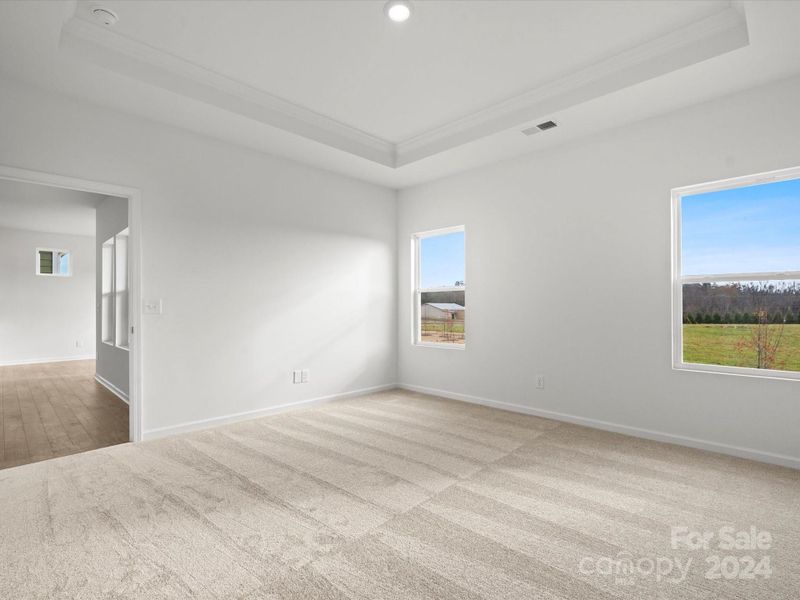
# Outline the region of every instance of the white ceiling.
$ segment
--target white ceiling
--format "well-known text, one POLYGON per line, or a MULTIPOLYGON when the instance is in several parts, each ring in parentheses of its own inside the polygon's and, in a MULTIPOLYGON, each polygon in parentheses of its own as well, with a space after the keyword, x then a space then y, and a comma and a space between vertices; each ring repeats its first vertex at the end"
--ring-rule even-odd
POLYGON ((96 194, 10 180, 0 179, 0 228, 9 228, 43 232, 90 236, 95 237, 96 208, 98 203, 106 197, 96 194))
POLYGON ((417 2, 414 18, 401 26, 385 19, 380 1, 268 2, 153 2, 110 0, 101 3, 115 10, 122 18, 113 31, 314 111, 389 142, 398 143, 518 95, 571 72, 675 30, 727 8, 728 2, 572 2, 566 7, 564 2, 417 2))
POLYGON ((411 21, 397 26, 384 18, 381 1, 213 2, 161 2, 108 0, 100 2, 0 2, 0 73, 48 88, 266 152, 278 154, 391 187, 405 187, 518 154, 545 149, 580 137, 800 72, 800 2, 671 1, 667 2, 445 2, 417 0, 411 21), (95 3, 110 7, 121 16, 113 29, 96 24, 87 13, 95 3), (518 132, 528 125, 551 118, 557 119, 560 128, 528 138, 518 132))

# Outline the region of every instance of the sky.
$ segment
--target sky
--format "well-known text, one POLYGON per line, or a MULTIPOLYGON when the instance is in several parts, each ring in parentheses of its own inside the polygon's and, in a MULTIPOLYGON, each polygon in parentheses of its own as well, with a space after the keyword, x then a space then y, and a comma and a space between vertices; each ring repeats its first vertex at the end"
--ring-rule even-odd
POLYGON ((422 288, 454 286, 455 281, 465 281, 465 237, 463 231, 448 234, 423 238, 420 241, 420 284, 422 288))
POLYGON ((767 272, 766 271, 800 271, 800 179, 795 179, 683 197, 681 207, 682 258, 684 275, 767 272))

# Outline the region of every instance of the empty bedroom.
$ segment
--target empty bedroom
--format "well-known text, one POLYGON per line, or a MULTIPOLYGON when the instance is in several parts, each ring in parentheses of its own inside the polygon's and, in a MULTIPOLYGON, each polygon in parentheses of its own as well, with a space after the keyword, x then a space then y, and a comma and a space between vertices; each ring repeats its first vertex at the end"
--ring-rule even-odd
POLYGON ((8 0, 0 3, 0 599, 134 599, 529 600, 788 600, 800 596, 800 40, 800 2, 773 0, 446 1, 442 0, 8 0))

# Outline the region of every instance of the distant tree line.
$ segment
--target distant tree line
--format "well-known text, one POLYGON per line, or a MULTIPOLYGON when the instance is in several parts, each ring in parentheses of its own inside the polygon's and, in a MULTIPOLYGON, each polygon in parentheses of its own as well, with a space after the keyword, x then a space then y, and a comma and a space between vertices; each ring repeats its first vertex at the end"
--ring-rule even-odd
MULTIPOLYGON (((716 313, 698 313, 691 314, 684 314, 683 320, 684 324, 755 324, 759 322, 758 318, 755 313, 728 313, 722 314, 716 313)), ((785 323, 788 324, 796 324, 800 323, 800 312, 796 315, 789 313, 782 314, 778 313, 773 313, 768 319, 770 323, 775 324, 785 323)))
POLYGON ((780 283, 762 282, 758 283, 711 284, 711 283, 683 285, 683 322, 687 324, 755 324, 766 319, 770 323, 800 324, 800 286, 795 282, 780 283))

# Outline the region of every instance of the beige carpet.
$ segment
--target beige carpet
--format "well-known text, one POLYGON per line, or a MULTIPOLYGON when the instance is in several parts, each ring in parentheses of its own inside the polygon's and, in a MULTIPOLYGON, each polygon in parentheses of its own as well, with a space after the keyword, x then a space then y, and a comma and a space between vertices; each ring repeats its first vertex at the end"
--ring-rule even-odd
POLYGON ((479 599, 696 599, 794 599, 800 597, 800 472, 405 392, 390 392, 151 442, 128 444, 0 471, 0 599, 70 598, 479 599), (768 549, 718 550, 716 533, 724 526, 768 531, 773 536, 768 549), (671 526, 715 533, 709 550, 692 551, 669 544, 671 526), (711 555, 730 556, 721 579, 706 578, 711 555), (765 573, 763 561, 754 578, 747 557, 769 556, 771 575, 765 573), (680 580, 674 559, 693 559, 685 579, 680 580), (666 572, 668 559, 675 569, 658 583, 651 563, 666 572))

